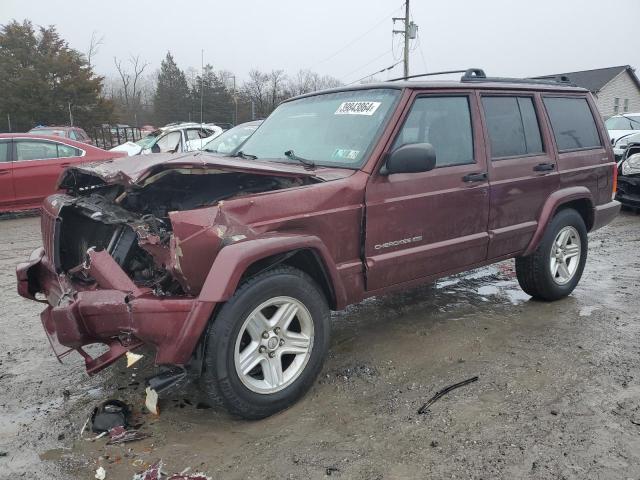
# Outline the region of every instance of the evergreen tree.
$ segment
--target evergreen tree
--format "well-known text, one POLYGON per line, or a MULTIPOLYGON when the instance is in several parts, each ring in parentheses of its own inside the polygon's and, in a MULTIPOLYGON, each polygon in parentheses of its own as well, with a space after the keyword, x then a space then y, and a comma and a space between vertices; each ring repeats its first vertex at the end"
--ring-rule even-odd
POLYGON ((173 56, 168 52, 164 60, 162 61, 157 83, 157 88, 154 99, 154 108, 156 123, 159 126, 172 122, 189 120, 190 100, 189 88, 184 72, 180 70, 174 60, 173 56))
POLYGON ((53 124, 66 125, 70 124, 69 109, 73 116, 74 124, 87 128, 110 121, 113 109, 112 104, 101 97, 103 78, 95 75, 82 53, 70 48, 53 27, 34 27, 31 22, 26 20, 22 23, 14 21, 0 27, 0 83, 2 90, 0 97, 0 129, 8 130, 7 114, 10 116, 13 131, 25 131, 38 124, 53 124))
POLYGON ((191 119, 200 122, 200 106, 202 101, 203 123, 211 123, 222 122, 229 123, 233 122, 234 110, 234 104, 232 93, 227 87, 224 81, 222 74, 217 74, 211 65, 206 65, 202 75, 196 76, 190 90, 191 94, 191 119))

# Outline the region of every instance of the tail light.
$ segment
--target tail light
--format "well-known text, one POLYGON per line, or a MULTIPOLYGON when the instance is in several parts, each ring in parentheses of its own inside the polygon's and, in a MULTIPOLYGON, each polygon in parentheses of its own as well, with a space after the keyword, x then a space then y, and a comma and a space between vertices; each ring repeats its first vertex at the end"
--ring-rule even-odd
POLYGON ((612 199, 615 199, 616 191, 617 193, 618 173, 618 165, 614 162, 613 169, 612 190, 612 199))

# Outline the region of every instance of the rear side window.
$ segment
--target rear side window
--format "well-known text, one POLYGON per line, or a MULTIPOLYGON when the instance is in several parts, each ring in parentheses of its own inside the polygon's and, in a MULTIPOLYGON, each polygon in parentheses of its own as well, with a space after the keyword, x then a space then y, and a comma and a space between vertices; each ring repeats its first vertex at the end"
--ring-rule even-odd
POLYGON ((9 150, 10 142, 6 141, 1 141, 0 144, 0 163, 3 162, 8 162, 9 160, 9 150))
POLYGON ((596 148, 602 146, 593 116, 586 99, 584 98, 575 98, 545 97, 544 102, 549 116, 559 152, 583 149, 596 148))
POLYGON ((533 103, 533 99, 529 97, 519 97, 499 96, 493 97, 483 96, 482 100, 491 147, 492 158, 499 158, 539 154, 543 152, 540 130, 533 103))
POLYGON ((83 153, 80 150, 70 146, 47 141, 33 141, 21 140, 16 142, 16 152, 17 156, 16 160, 20 161, 29 160, 41 160, 79 156, 83 153))
POLYGON ((435 150, 437 167, 467 164, 474 163, 473 146, 473 140, 469 102, 466 96, 453 96, 449 97, 423 97, 416 99, 393 145, 394 150, 402 145, 414 143, 431 143, 435 150))
POLYGON ((59 144, 57 145, 58 151, 58 157, 61 158, 81 156, 82 152, 78 149, 68 145, 63 144, 59 144))

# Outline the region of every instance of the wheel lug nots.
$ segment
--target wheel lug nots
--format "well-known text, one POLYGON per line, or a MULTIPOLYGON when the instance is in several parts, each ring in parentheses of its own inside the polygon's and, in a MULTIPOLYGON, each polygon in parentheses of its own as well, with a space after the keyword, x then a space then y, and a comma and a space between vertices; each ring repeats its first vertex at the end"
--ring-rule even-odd
POLYGON ((277 326, 274 330, 274 332, 276 335, 280 333, 281 329, 278 327, 277 326))
POLYGON ((259 353, 264 353, 266 351, 266 347, 264 346, 260 346, 259 349, 259 353))
POLYGON ((280 339, 279 344, 280 346, 284 345, 285 341, 284 339, 280 339))
POLYGON ((269 333, 266 331, 265 330, 262 334, 262 338, 266 339, 269 338, 269 333))
POLYGON ((270 352, 269 355, 270 358, 274 358, 275 356, 275 352, 270 352))

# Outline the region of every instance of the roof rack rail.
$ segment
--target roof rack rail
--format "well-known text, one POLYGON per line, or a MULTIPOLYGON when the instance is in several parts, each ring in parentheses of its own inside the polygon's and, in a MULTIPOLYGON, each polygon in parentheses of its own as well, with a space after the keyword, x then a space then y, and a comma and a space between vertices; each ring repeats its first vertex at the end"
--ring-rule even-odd
POLYGON ((494 82, 528 84, 535 84, 554 85, 561 84, 567 86, 577 86, 570 82, 567 76, 560 76, 556 78, 543 79, 525 78, 491 77, 487 77, 483 69, 477 68, 470 68, 463 70, 455 70, 426 73, 394 78, 388 81, 397 81, 430 76, 434 76, 461 73, 465 74, 460 79, 461 82, 494 82))
POLYGON ((461 82, 489 82, 506 83, 529 84, 555 85, 576 86, 565 76, 561 76, 554 78, 545 79, 533 78, 520 78, 498 77, 487 77, 485 73, 482 69, 468 69, 460 79, 461 82))

